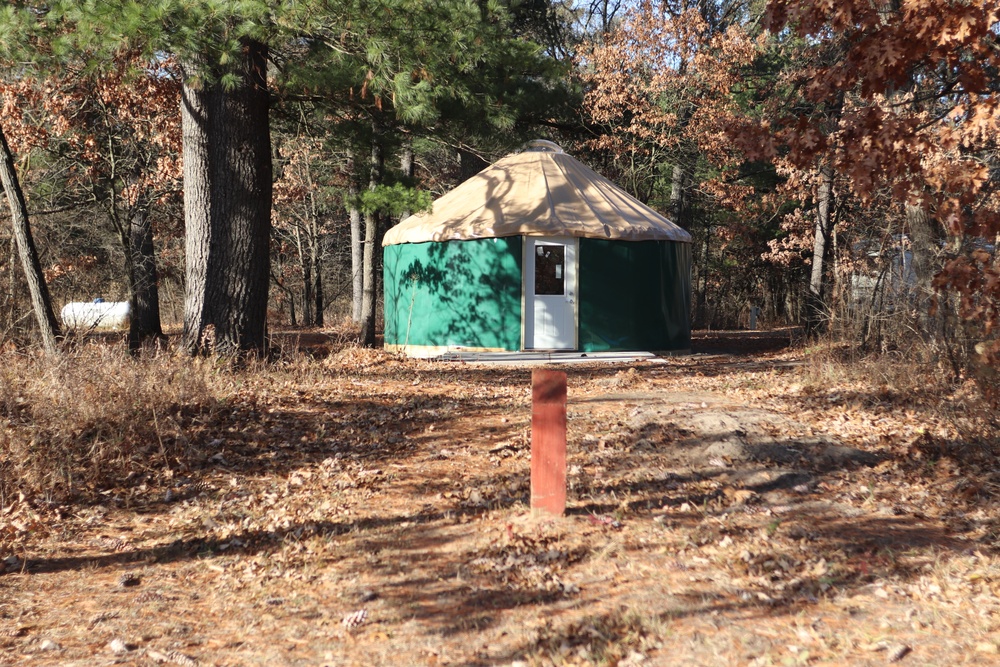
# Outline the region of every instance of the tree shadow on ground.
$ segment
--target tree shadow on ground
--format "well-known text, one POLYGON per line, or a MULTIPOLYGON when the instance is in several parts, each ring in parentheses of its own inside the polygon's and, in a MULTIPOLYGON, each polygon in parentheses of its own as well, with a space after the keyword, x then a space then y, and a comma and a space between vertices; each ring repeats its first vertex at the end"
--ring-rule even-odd
MULTIPOLYGON (((638 622, 609 611, 547 630, 490 656, 471 658, 463 664, 500 665, 584 640, 614 645, 642 647, 643 626, 728 613, 750 617, 792 616, 815 606, 830 589, 849 595, 879 580, 910 581, 920 576, 921 561, 901 556, 919 550, 944 560, 969 550, 970 543, 938 521, 866 506, 847 506, 823 490, 872 464, 845 458, 808 466, 809 446, 794 434, 776 438, 775 445, 799 453, 792 459, 761 458, 701 466, 677 460, 677 450, 694 445, 664 419, 629 425, 614 433, 593 433, 589 422, 570 432, 571 504, 563 534, 553 536, 521 527, 504 527, 525 513, 528 504, 526 414, 495 427, 492 438, 510 441, 497 451, 483 440, 483 419, 527 410, 529 369, 428 368, 381 371, 419 382, 423 393, 396 395, 378 389, 378 373, 366 376, 358 395, 305 394, 286 403, 234 406, 202 431, 180 498, 203 503, 209 518, 217 501, 241 502, 223 483, 230 478, 288 478, 298 470, 318 468, 332 458, 351 471, 437 460, 444 441, 436 434, 474 432, 478 438, 462 452, 461 479, 406 477, 380 480, 371 490, 371 510, 360 516, 293 522, 280 528, 236 531, 223 536, 200 524, 181 537, 119 552, 30 558, 23 569, 32 574, 95 569, 126 569, 149 564, 274 554, 288 545, 319 537, 344 550, 317 567, 377 578, 382 601, 419 622, 428 636, 453 637, 498 626, 509 611, 525 607, 542 616, 580 604, 600 603, 569 585, 565 573, 601 564, 613 546, 625 561, 663 549, 691 550, 765 533, 767 543, 717 565, 769 584, 718 584, 715 590, 684 580, 660 604, 643 608, 638 622), (501 398, 475 394, 477 384, 520 390, 501 398), (390 495, 408 508, 378 509, 390 495), (822 572, 811 569, 820 557, 830 565, 822 572), (456 494, 456 481, 476 494, 456 494), (459 397, 447 392, 456 386, 468 387, 459 397), (682 546, 667 540, 683 535, 682 546)), ((167 514, 177 503, 164 500, 161 488, 134 499, 136 512, 167 514)), ((571 383, 614 378, 622 366, 569 369, 571 383)), ((689 554, 665 556, 654 564, 687 573, 697 568, 689 554)), ((619 414, 622 407, 594 401, 584 409, 619 414)), ((746 437, 731 430, 712 435, 719 440, 746 437)), ((987 554, 997 554, 995 545, 975 544, 987 554)))
POLYGON ((716 331, 706 330, 697 330, 692 332, 691 347, 693 354, 722 354, 739 356, 754 355, 764 352, 774 352, 786 349, 795 344, 802 336, 802 330, 795 326, 769 330, 716 331))
MULTIPOLYGON (((945 529, 911 516, 849 516, 815 490, 817 483, 846 473, 849 463, 808 472, 809 490, 797 491, 803 480, 767 462, 755 462, 762 469, 781 473, 767 480, 740 486, 756 498, 736 503, 725 491, 733 468, 671 469, 662 452, 671 444, 669 429, 655 447, 633 447, 652 435, 645 426, 621 434, 603 447, 576 442, 578 458, 599 454, 605 473, 600 480, 585 471, 573 479, 569 533, 587 531, 587 541, 569 544, 559 537, 547 541, 524 531, 469 541, 469 533, 488 527, 485 517, 523 512, 528 500, 524 484, 527 460, 514 458, 491 471, 468 476, 461 484, 479 491, 480 499, 439 497, 454 486, 441 479, 384 484, 378 492, 411 497, 414 505, 406 513, 293 523, 279 530, 248 530, 220 537, 203 528, 180 539, 118 553, 30 559, 23 569, 30 574, 105 568, 131 569, 138 565, 277 553, 286 544, 316 537, 347 544, 369 559, 344 560, 328 567, 365 570, 380 581, 379 598, 421 624, 428 635, 447 638, 498 626, 508 611, 523 608, 554 611, 586 599, 587 590, 576 591, 563 580, 565 573, 603 558, 607 547, 619 539, 624 559, 649 552, 630 531, 651 531, 654 546, 657 527, 685 533, 693 548, 772 529, 780 538, 769 553, 753 554, 739 566, 758 577, 778 576, 767 562, 796 558, 801 545, 837 566, 824 573, 801 572, 780 592, 758 586, 737 590, 723 586, 716 594, 692 583, 671 591, 664 604, 643 609, 638 622, 608 612, 587 619, 608 645, 631 646, 640 626, 737 612, 746 617, 792 616, 814 605, 831 586, 849 592, 890 576, 902 581, 919 576, 919 565, 897 557, 915 549, 931 549, 944 559, 969 547, 945 529), (517 568, 543 573, 526 580, 517 568), (621 528, 605 519, 618 513, 621 528), (782 512, 760 513, 781 504, 782 512)), ((220 447, 226 463, 205 467, 204 472, 224 470, 225 475, 281 474, 336 456, 362 464, 409 460, 428 453, 429 442, 414 445, 412 438, 389 444, 387 435, 398 430, 402 414, 419 409, 445 410, 447 414, 408 415, 407 422, 417 432, 430 425, 498 411, 491 400, 464 397, 460 411, 450 407, 456 401, 443 396, 421 396, 396 402, 385 416, 386 403, 311 399, 319 414, 309 419, 298 411, 270 413, 274 424, 298 423, 300 427, 281 436, 294 447, 276 443, 265 422, 258 439, 220 447), (300 433, 314 432, 321 424, 339 435, 333 440, 301 441, 300 433), (357 442, 348 439, 350 428, 356 430, 357 442)), ((534 656, 558 646, 597 641, 584 623, 556 626, 499 654, 471 659, 464 664, 497 665, 534 656)), ((145 506, 142 511, 169 511, 170 503, 145 506)), ((246 414, 236 412, 227 425, 245 424, 246 414)), ((519 440, 510 447, 522 453, 528 444, 519 440)), ((691 567, 678 556, 675 568, 691 567)), ((489 456, 487 450, 469 456, 489 456)))

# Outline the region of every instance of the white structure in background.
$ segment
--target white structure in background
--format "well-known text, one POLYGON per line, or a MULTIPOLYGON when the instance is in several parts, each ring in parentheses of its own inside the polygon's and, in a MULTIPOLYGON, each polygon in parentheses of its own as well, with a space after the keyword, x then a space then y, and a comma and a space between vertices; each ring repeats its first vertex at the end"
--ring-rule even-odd
POLYGON ((852 307, 875 312, 890 312, 901 307, 905 307, 915 297, 916 275, 913 266, 913 256, 909 246, 909 238, 905 235, 897 235, 889 247, 871 248, 864 244, 858 244, 855 249, 855 253, 867 255, 869 270, 857 270, 850 277, 852 307))
POLYGON ((129 302, 106 302, 101 299, 96 299, 92 302, 71 302, 66 304, 61 311, 61 317, 64 327, 68 330, 114 330, 127 329, 130 324, 131 308, 129 302))

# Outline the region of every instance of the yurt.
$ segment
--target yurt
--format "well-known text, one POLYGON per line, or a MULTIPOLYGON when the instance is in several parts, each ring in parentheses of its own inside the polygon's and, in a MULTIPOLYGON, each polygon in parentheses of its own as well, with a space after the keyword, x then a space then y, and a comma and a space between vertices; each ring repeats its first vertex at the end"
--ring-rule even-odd
POLYGON ((408 217, 384 235, 385 347, 417 357, 431 357, 454 351, 682 351, 690 349, 691 235, 569 155, 553 142, 539 140, 490 166, 434 202, 432 210, 408 217))

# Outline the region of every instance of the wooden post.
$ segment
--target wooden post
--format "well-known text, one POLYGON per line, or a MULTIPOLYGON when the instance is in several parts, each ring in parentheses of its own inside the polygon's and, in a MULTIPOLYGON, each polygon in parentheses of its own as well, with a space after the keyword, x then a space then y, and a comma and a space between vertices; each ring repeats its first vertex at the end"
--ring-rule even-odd
POLYGON ((532 375, 531 475, 531 508, 536 511, 542 510, 555 515, 563 515, 566 502, 566 427, 567 377, 565 372, 542 369, 534 369, 532 375))

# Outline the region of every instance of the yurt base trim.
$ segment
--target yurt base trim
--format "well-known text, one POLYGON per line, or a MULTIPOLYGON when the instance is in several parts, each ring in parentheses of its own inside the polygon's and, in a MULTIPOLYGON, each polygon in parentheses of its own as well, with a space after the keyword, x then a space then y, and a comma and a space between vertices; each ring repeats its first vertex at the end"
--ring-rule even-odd
POLYGON ((424 359, 436 357, 451 353, 485 353, 508 352, 510 351, 503 348, 475 347, 451 346, 431 346, 396 344, 386 344, 383 348, 387 351, 395 353, 401 353, 413 358, 420 358, 424 359))
POLYGON ((433 361, 476 363, 492 365, 530 366, 540 364, 608 363, 632 363, 636 362, 665 363, 665 360, 650 352, 632 351, 589 353, 576 351, 568 352, 535 352, 531 351, 513 352, 487 353, 452 352, 436 358, 433 361))

